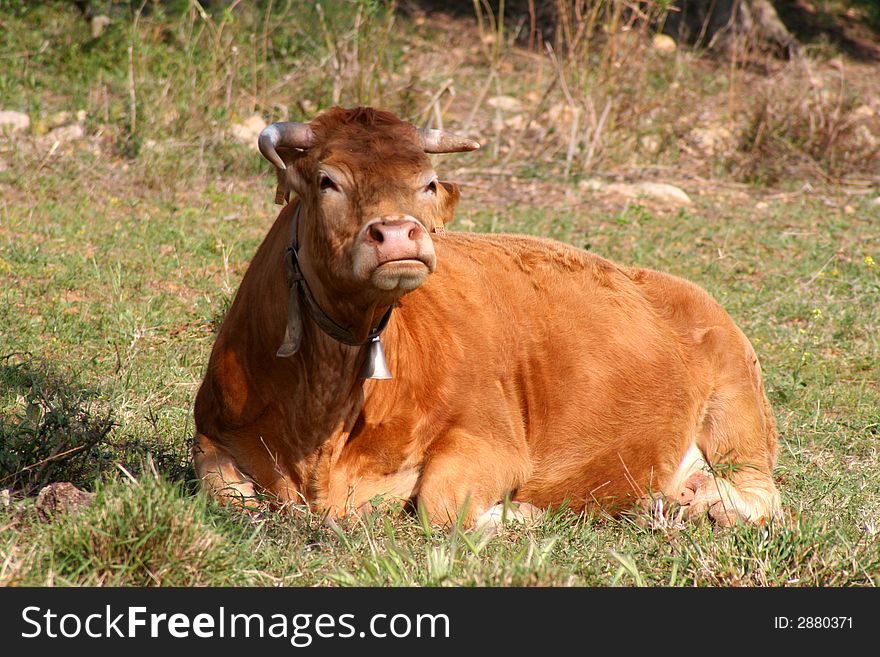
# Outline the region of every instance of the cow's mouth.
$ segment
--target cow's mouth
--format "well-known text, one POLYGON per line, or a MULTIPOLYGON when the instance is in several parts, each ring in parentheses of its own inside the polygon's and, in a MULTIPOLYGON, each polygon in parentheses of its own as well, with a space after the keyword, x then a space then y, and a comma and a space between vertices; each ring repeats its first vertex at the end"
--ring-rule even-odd
POLYGON ((402 258, 386 261, 378 264, 371 275, 371 281, 378 288, 384 290, 399 290, 403 292, 411 291, 423 283, 433 270, 433 262, 426 258, 402 258))

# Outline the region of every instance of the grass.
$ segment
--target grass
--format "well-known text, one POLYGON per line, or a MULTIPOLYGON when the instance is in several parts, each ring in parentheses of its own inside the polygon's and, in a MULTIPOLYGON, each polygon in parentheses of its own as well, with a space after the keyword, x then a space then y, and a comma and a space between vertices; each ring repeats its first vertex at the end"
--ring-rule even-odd
MULTIPOLYGON (((587 116, 587 97, 599 108, 589 131, 548 130, 542 142, 532 130, 495 130, 496 111, 478 97, 489 79, 492 96, 512 94, 541 125, 553 104, 568 102, 560 88, 567 52, 556 62, 514 45, 515 35, 501 31, 500 54, 455 42, 455 32, 478 34, 475 21, 457 18, 447 38, 441 19, 403 16, 382 3, 323 2, 323 16, 278 2, 271 20, 242 10, 201 14, 195 2, 169 13, 117 14, 105 37, 91 42, 86 24, 61 2, 32 8, 4 2, 0 62, 27 51, 26 65, 0 72, 1 109, 28 110, 34 122, 28 133, 0 142, 0 474, 12 492, 11 505, 0 507, 0 584, 131 585, 601 586, 843 586, 880 584, 880 471, 876 445, 880 428, 880 206, 866 181, 876 174, 864 158, 853 164, 840 131, 833 161, 822 161, 821 135, 802 131, 810 122, 773 123, 780 114, 727 113, 731 93, 756 106, 775 107, 767 93, 743 94, 746 74, 681 53, 626 75, 634 115, 596 127, 608 90, 601 81, 569 78, 571 101, 587 116), (619 519, 555 513, 534 526, 511 526, 495 537, 431 528, 407 514, 375 513, 341 529, 327 526, 315 515, 251 517, 229 512, 195 494, 189 455, 192 402, 220 321, 253 252, 276 216, 269 169, 253 149, 230 142, 224 126, 247 115, 304 117, 335 99, 343 103, 380 102, 410 118, 459 128, 473 116, 469 131, 499 145, 473 155, 437 157, 437 168, 462 184, 463 198, 453 229, 545 234, 624 262, 680 274, 706 287, 725 307, 756 345, 782 436, 776 476, 790 519, 768 527, 717 528, 708 523, 677 524, 668 509, 634 512, 619 519), (763 147, 792 158, 767 173, 765 156, 741 176, 720 156, 710 160, 686 150, 686 117, 664 124, 696 97, 744 122, 764 120, 763 147), (629 179, 649 171, 682 184, 694 201, 684 209, 622 199, 577 186, 580 178, 629 179), (39 521, 30 496, 40 483, 66 480, 99 493, 90 509, 47 525, 39 521), (86 109, 86 140, 53 148, 47 133, 53 112, 86 109), (658 134, 665 147, 655 154, 628 149, 642 133, 658 134), (136 114, 130 101, 128 46, 134 49, 136 114), (803 148, 811 149, 809 167, 795 164, 803 148), (450 76, 455 89, 430 100, 450 76), (387 34, 384 50, 371 47, 387 34)), ((848 64, 855 87, 880 79, 848 64)), ((855 111, 864 98, 846 93, 846 109, 855 111)), ((830 117, 834 95, 829 103, 806 108, 830 117)), ((729 156, 743 162, 736 140, 729 156)))

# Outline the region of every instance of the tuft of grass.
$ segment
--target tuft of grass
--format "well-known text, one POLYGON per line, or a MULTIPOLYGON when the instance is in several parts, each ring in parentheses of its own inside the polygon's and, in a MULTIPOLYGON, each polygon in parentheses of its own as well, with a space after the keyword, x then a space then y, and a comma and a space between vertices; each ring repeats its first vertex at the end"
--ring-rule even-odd
POLYGON ((93 504, 81 513, 66 515, 52 524, 34 528, 36 551, 25 559, 12 583, 31 585, 143 586, 203 586, 221 583, 243 583, 243 576, 236 573, 249 545, 248 536, 238 535, 235 543, 219 528, 220 521, 206 500, 185 495, 180 486, 148 474, 137 480, 122 479, 98 486, 93 504))

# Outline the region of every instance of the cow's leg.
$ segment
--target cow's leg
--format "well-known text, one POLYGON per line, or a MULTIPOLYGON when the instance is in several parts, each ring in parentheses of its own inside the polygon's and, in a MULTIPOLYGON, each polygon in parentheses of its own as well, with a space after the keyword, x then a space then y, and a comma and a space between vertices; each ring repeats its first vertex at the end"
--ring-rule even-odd
POLYGON ((195 470, 203 490, 219 500, 248 509, 257 509, 259 505, 253 482, 242 472, 229 452, 212 440, 198 433, 192 450, 195 470))
POLYGON ((453 524, 460 518, 465 527, 473 526, 476 520, 507 497, 527 478, 531 468, 526 446, 519 448, 509 443, 502 446, 491 440, 481 440, 462 431, 454 431, 443 438, 441 443, 432 448, 430 458, 424 468, 418 490, 418 504, 424 508, 433 524, 453 524))
POLYGON ((277 461, 277 456, 265 449, 256 452, 260 457, 247 462, 239 462, 228 450, 204 435, 198 433, 193 449, 194 466, 203 490, 221 501, 250 510, 258 510, 263 502, 289 512, 304 503, 298 488, 277 461))
POLYGON ((666 486, 663 487, 662 492, 667 498, 682 505, 688 505, 693 501, 697 491, 703 484, 709 475, 708 465, 703 454, 697 446, 696 441, 694 441, 683 457, 677 470, 666 486))
POLYGON ((764 392, 760 368, 754 353, 744 336, 737 331, 736 336, 739 342, 726 349, 716 351, 719 355, 717 383, 714 391, 707 402, 705 414, 695 444, 705 461, 708 473, 693 469, 683 478, 685 499, 690 488, 694 496, 688 503, 687 515, 691 516, 707 511, 718 524, 731 524, 739 520, 760 523, 779 517, 781 513, 780 497, 772 478, 777 446, 776 426, 764 392))

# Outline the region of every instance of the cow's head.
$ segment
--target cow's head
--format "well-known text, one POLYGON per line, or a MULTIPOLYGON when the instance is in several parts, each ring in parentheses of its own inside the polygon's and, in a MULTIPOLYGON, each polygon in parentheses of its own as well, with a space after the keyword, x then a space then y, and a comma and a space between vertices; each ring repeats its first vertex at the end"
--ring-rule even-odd
POLYGON ((460 195, 457 185, 439 181, 426 153, 471 151, 479 147, 479 143, 435 130, 418 129, 389 113, 369 108, 343 109, 334 107, 307 123, 275 123, 260 135, 260 152, 278 168, 280 190, 292 189, 301 200, 298 234, 303 272, 311 287, 320 287, 322 297, 332 303, 344 300, 357 306, 374 308, 393 304, 399 297, 421 285, 437 265, 431 232, 450 220, 460 195))

